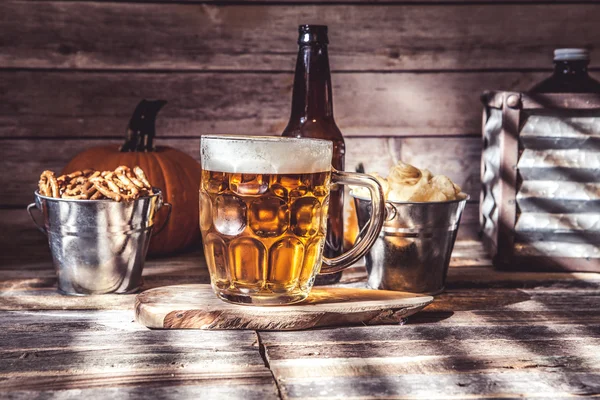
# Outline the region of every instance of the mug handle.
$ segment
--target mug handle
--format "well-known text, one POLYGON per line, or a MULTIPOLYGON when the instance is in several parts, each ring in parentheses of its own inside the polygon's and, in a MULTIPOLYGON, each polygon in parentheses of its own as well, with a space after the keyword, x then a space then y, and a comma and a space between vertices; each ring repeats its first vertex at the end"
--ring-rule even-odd
POLYGON ((362 240, 357 241, 351 249, 338 257, 332 258, 323 257, 323 265, 319 274, 330 274, 338 272, 353 264, 367 253, 375 242, 378 237, 383 225, 385 216, 385 200, 382 188, 378 181, 370 175, 359 173, 336 171, 338 170, 332 170, 331 184, 342 184, 366 187, 371 193, 372 213, 362 240))

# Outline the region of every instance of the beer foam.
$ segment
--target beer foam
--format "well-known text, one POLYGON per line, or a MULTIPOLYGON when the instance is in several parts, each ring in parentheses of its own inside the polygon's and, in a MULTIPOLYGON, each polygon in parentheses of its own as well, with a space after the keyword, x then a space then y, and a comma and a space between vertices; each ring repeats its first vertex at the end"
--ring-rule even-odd
POLYGON ((205 135, 201 137, 201 167, 206 170, 230 173, 263 174, 288 174, 311 173, 330 171, 333 151, 333 142, 318 139, 277 137, 263 136, 205 135))

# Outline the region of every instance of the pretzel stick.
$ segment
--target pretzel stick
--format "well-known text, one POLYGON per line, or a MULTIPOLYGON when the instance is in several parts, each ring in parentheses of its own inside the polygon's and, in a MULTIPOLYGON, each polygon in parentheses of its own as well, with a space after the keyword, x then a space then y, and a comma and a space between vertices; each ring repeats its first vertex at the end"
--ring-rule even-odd
POLYGON ((83 175, 83 172, 81 171, 75 171, 75 172, 65 175, 63 175, 67 178, 72 179, 83 175))
POLYGON ((70 196, 77 195, 81 194, 81 187, 79 186, 78 186, 71 188, 67 188, 64 192, 63 196, 66 195, 70 196))
POLYGON ((129 167, 125 166, 120 166, 114 171, 119 175, 121 175, 131 182, 136 186, 141 189, 145 187, 143 182, 139 180, 131 170, 129 167))
POLYGON ((39 193, 42 195, 47 196, 49 195, 48 190, 47 179, 46 177, 42 175, 39 180, 38 185, 39 193))
POLYGON ((126 191, 128 190, 127 186, 122 183, 121 181, 117 176, 113 175, 111 178, 111 181, 122 191, 126 191))
POLYGON ((118 202, 121 201, 122 196, 117 192, 112 191, 109 187, 104 186, 105 184, 108 186, 108 181, 106 179, 99 177, 93 179, 93 184, 97 191, 99 192, 106 197, 114 200, 118 202))
POLYGON ((42 181, 46 182, 45 186, 43 190, 44 191, 44 195, 53 197, 58 198, 59 196, 58 184, 53 172, 46 170, 41 174, 40 181, 41 185, 42 181))
POLYGON ((124 174, 127 173, 120 169, 124 167, 120 167, 114 172, 117 172, 116 177, 120 182, 122 186, 120 186, 129 192, 131 192, 132 196, 136 197, 139 193, 137 186, 124 174))
POLYGON ((148 181, 143 170, 138 166, 133 167, 133 171, 136 176, 144 185, 147 189, 151 189, 151 186, 148 181))
POLYGON ((127 178, 131 180, 138 188, 143 189, 145 188, 144 184, 133 175, 133 173, 128 173, 127 176, 127 178))

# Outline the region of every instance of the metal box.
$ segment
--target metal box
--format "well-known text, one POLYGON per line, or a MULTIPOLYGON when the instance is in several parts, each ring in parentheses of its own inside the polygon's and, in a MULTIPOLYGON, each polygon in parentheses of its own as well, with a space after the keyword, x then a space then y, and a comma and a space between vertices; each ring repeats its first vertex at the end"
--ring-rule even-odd
POLYGON ((480 208, 480 218, 483 240, 497 267, 505 269, 530 270, 600 271, 600 94, 536 94, 512 92, 485 92, 481 98, 485 106, 483 116, 482 190, 480 208))

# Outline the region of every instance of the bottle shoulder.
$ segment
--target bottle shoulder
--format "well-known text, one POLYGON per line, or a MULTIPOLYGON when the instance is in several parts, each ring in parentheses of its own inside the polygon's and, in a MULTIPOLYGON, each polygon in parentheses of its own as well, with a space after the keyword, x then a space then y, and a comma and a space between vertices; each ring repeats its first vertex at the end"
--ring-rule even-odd
POLYGON ((600 82, 587 75, 574 77, 574 76, 551 75, 551 76, 533 86, 529 91, 533 93, 600 93, 600 82))
POLYGON ((281 136, 304 138, 311 138, 331 140, 338 146, 342 148, 345 148, 344 138, 341 131, 337 126, 334 121, 321 122, 312 120, 314 121, 307 121, 303 123, 296 123, 290 122, 283 132, 281 136))

